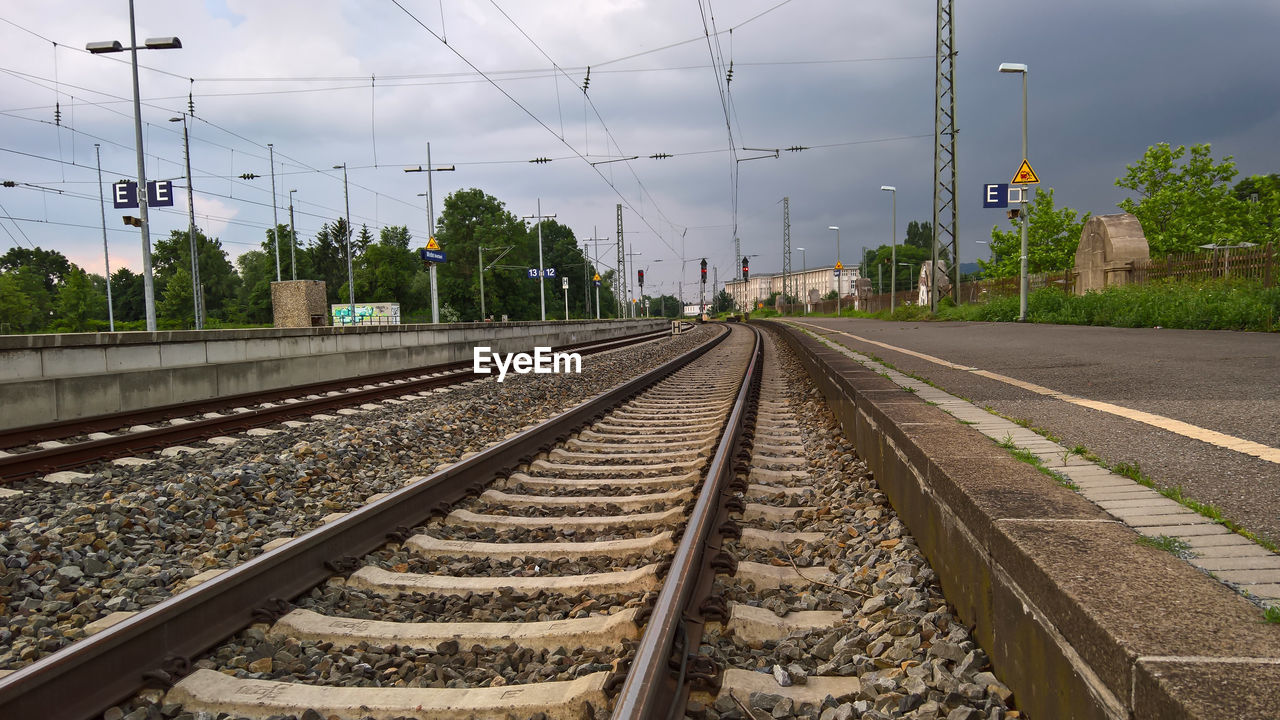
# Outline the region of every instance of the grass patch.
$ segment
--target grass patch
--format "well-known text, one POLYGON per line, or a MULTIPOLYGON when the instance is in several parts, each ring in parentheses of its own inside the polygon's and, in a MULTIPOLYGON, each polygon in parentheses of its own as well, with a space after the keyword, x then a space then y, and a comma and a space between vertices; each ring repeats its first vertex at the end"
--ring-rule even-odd
POLYGON ((1011 433, 1007 433, 1004 437, 998 444, 1002 447, 1008 449, 1012 449, 1016 448, 1015 442, 1013 437, 1011 433))
MULTIPOLYGON (((1057 288, 1045 288, 1029 294, 1027 317, 1030 322, 1095 326, 1265 331, 1280 331, 1280 286, 1265 288, 1260 281, 1218 278, 1204 281, 1158 281, 1141 284, 1113 286, 1100 291, 1091 291, 1082 296, 1070 295, 1057 288)), ((844 313, 844 315, 898 321, 959 321, 1014 322, 1019 314, 1019 297, 1012 295, 994 298, 983 304, 954 305, 942 301, 936 314, 921 306, 904 306, 875 313, 844 313)))
POLYGON ((1136 463, 1123 462, 1109 467, 1111 471, 1133 480, 1139 484, 1152 489, 1164 496, 1175 501, 1205 517, 1210 519, 1232 531, 1273 552, 1280 553, 1280 545, 1256 534, 1223 515, 1222 509, 1210 503, 1203 503, 1187 497, 1180 486, 1170 488, 1160 487, 1149 477, 1142 473, 1140 466, 1136 463))
POLYGON ((930 406, 937 406, 938 404, 937 402, 931 401, 926 400, 925 403, 930 406))
POLYGON ((1186 542, 1178 538, 1164 535, 1154 537, 1144 536, 1139 536, 1137 542, 1142 545, 1165 551, 1185 559, 1191 556, 1190 545, 1186 542))
POLYGON ((914 393, 918 392, 918 389, 912 386, 903 386, 903 391, 910 393, 914 393))
POLYGON ((1280 624, 1280 606, 1268 606, 1264 611, 1263 616, 1265 621, 1269 623, 1280 624))
POLYGON ((957 418, 958 422, 965 425, 975 425, 978 423, 975 421, 971 421, 957 418))

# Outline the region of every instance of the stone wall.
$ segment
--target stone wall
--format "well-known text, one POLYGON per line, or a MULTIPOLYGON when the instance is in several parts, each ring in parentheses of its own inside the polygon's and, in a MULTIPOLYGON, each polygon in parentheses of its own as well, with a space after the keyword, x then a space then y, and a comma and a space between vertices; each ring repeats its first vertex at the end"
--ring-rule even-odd
POLYGON ((1112 285, 1121 285, 1130 283, 1134 261, 1150 259, 1149 248, 1140 222, 1134 215, 1127 213, 1091 216, 1084 225, 1075 258, 1076 281, 1074 285, 1076 294, 1082 295, 1091 290, 1101 290, 1112 285))

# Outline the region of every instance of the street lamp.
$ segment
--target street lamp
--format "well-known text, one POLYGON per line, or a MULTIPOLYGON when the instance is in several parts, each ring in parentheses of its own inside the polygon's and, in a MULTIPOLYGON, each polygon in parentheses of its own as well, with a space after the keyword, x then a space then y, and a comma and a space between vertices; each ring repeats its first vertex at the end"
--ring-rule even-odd
MULTIPOLYGON (((428 239, 434 239, 435 229, 435 224, 432 187, 432 172, 441 171, 453 171, 457 168, 453 165, 433 168, 431 162, 430 143, 427 142, 427 168, 406 168, 404 172, 427 172, 428 180, 428 190, 426 194, 428 202, 429 222, 428 239)), ((437 284, 436 279, 436 263, 430 262, 429 267, 430 290, 432 314, 432 323, 436 325, 439 321, 437 284)))
POLYGON ((288 193, 289 197, 290 246, 291 279, 297 281, 296 264, 296 255, 295 251, 296 243, 296 233, 294 221, 294 213, 293 194, 298 191, 292 188, 288 193))
MULTIPOLYGON (((896 266, 903 266, 908 268, 908 273, 909 281, 911 278, 911 268, 914 267, 914 263, 897 263, 896 266)), ((909 282, 909 290, 916 286, 909 282)))
MULTIPOLYGON (((1029 285, 1028 268, 1028 231, 1029 219, 1027 215, 1027 192, 1022 192, 1020 278, 1020 310, 1018 322, 1026 322, 1029 285)), ((1028 68, 1026 64, 1016 63, 1001 63, 997 70, 1002 73, 1016 73, 1022 75, 1022 158, 1025 163, 1028 155, 1027 144, 1027 82, 1028 68)), ((931 278, 931 293, 934 280, 931 278)))
MULTIPOLYGON (((837 265, 841 264, 840 261, 840 228, 837 226, 829 226, 828 229, 836 231, 837 241, 837 265)), ((840 303, 841 275, 836 275, 837 309, 837 318, 840 314, 840 303)), ((842 268, 836 271, 842 273, 842 268)))
POLYGON ((890 192, 892 197, 891 232, 891 302, 890 309, 891 315, 894 309, 896 298, 896 187, 885 185, 880 187, 880 190, 890 192))
MULTIPOLYGON (((152 332, 156 331, 156 317, 155 298, 146 192, 145 159, 143 142, 137 58, 136 27, 133 0, 129 0, 130 38, 130 47, 124 48, 119 41, 103 41, 86 43, 86 51, 95 54, 113 53, 129 50, 131 55, 136 156, 138 171, 138 198, 143 257, 144 300, 147 329, 152 332)), ((178 37, 148 38, 142 47, 146 49, 180 49, 182 44, 178 37)))
POLYGON ((203 308, 198 258, 198 250, 194 215, 193 192, 193 183, 190 158, 189 136, 185 113, 179 117, 168 118, 170 122, 182 122, 183 128, 184 152, 189 214, 189 226, 188 230, 191 259, 194 323, 197 330, 203 329, 203 308))
POLYGON ((354 298, 354 283, 351 240, 352 236, 349 203, 349 191, 347 169, 347 165, 344 161, 341 165, 334 165, 333 169, 343 169, 346 232, 347 260, 350 318, 349 323, 354 325, 357 319, 354 298))

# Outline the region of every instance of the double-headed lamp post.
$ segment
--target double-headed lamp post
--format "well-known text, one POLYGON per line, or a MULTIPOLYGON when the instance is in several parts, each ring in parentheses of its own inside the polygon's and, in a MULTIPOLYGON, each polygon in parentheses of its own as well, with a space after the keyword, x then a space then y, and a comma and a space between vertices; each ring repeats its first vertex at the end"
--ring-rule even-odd
POLYGON ((895 186, 884 185, 880 187, 880 191, 889 191, 892 197, 891 226, 891 300, 890 311, 893 312, 896 300, 896 190, 895 186))
MULTIPOLYGON (((130 47, 123 47, 119 41, 90 42, 86 46, 86 51, 95 54, 113 53, 129 50, 131 54, 136 155, 138 171, 138 198, 143 256, 144 299, 147 329, 153 332, 157 329, 154 285, 146 194, 145 158, 143 144, 137 59, 136 26, 133 0, 129 1, 130 33, 130 47)), ((147 38, 141 49, 180 49, 182 44, 178 37, 147 38)))
MULTIPOLYGON (((432 167, 431 160, 430 143, 427 142, 427 167, 407 168, 404 172, 426 172, 428 180, 428 190, 426 194, 428 206, 429 220, 428 234, 430 239, 434 239, 436 229, 435 224, 432 185, 432 173, 439 171, 455 171, 455 166, 451 165, 440 167, 432 167)), ((436 325, 439 321, 439 310, 437 286, 436 263, 432 262, 429 268, 429 277, 432 317, 432 323, 436 325)))
MULTIPOLYGON (((840 293, 842 277, 838 275, 836 278, 837 308, 837 318, 840 314, 840 293)), ((837 264, 840 264, 840 228, 837 226, 829 226, 828 229, 836 231, 837 245, 837 264)), ((841 274, 843 274, 843 269, 840 269, 841 274)))
MULTIPOLYGON (((1019 322, 1025 322, 1027 317, 1027 310, 1029 286, 1028 267, 1028 231, 1029 219, 1027 215, 1027 191, 1022 191, 1020 277, 1020 305, 1019 322)), ((1001 63, 997 70, 1002 73, 1016 73, 1021 75, 1022 79, 1022 158, 1025 162, 1028 156, 1027 145, 1027 82, 1028 68, 1026 64, 1018 63, 1001 63)))

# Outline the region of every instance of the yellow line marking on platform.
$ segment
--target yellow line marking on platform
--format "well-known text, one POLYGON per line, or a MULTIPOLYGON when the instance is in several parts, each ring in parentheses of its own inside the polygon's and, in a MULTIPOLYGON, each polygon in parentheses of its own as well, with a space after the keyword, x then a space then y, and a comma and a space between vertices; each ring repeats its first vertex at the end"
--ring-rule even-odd
POLYGON ((996 373, 950 362, 941 358, 810 323, 790 321, 797 324, 823 331, 827 334, 839 334, 858 341, 914 357, 952 369, 965 371, 1023 389, 1038 394, 1145 424, 1202 442, 1256 457, 1265 461, 1280 464, 1280 449, 1197 426, 1179 420, 1102 401, 1087 399, 996 373))

